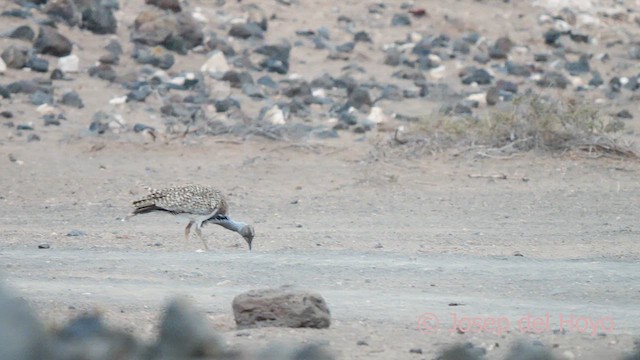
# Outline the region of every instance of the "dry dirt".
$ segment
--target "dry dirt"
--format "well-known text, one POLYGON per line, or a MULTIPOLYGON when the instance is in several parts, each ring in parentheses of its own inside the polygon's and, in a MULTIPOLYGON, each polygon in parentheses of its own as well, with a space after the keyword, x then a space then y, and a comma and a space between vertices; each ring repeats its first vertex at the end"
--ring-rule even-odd
MULTIPOLYGON (((2 279, 30 301, 42 319, 53 327, 86 311, 101 311, 109 322, 150 340, 154 335, 162 307, 172 295, 187 295, 205 313, 230 346, 260 349, 272 343, 320 342, 328 345, 340 359, 432 359, 443 346, 467 340, 488 349, 489 359, 501 359, 516 339, 540 340, 563 358, 598 359, 618 357, 633 348, 633 341, 640 333, 640 287, 638 229, 640 195, 639 162, 565 155, 527 154, 505 160, 472 158, 451 152, 412 159, 380 156, 379 145, 389 134, 351 135, 344 131, 339 139, 293 143, 267 141, 258 137, 245 139, 195 137, 163 139, 151 144, 133 133, 95 137, 86 132, 92 115, 99 110, 122 113, 130 124, 141 122, 162 129, 162 120, 151 109, 157 104, 133 104, 118 109, 106 105, 111 97, 127 94, 123 89, 83 75, 61 87, 79 90, 87 106, 81 110, 67 110, 68 121, 60 127, 39 128, 40 142, 30 142, 4 126, 0 143, 0 267, 2 279), (121 221, 130 210, 130 202, 145 192, 144 185, 158 187, 195 182, 217 186, 229 196, 233 218, 253 223, 257 232, 252 253, 238 235, 212 225, 203 229, 212 252, 201 252, 202 245, 196 237, 185 243, 183 235, 185 220, 167 215, 144 215, 121 221), (235 329, 231 308, 232 297, 247 289, 291 285, 316 291, 324 296, 334 317, 330 329, 235 329), (450 332, 454 318, 479 318, 485 327, 450 332), (549 317, 549 322, 528 331, 519 320, 549 317), (436 315, 440 322, 433 331, 424 324, 425 314, 436 315), (497 329, 486 321, 495 320, 508 326, 497 329), (72 230, 84 231, 84 236, 66 236, 72 230), (423 354, 409 353, 411 348, 422 348, 423 354), (497 174, 507 174, 507 180, 490 177, 497 174)), ((510 6, 496 1, 497 12, 480 16, 487 2, 460 1, 438 8, 440 2, 424 1, 436 27, 444 27, 458 35, 473 28, 494 38, 506 32, 495 20, 508 18, 510 6), (442 19, 445 13, 456 14, 455 21, 442 19)), ((343 1, 340 8, 316 1, 298 5, 296 12, 314 14, 303 19, 293 10, 283 9, 268 36, 292 37, 296 29, 332 24, 340 12, 356 17, 361 8, 356 1, 343 1)), ((325 62, 326 56, 295 49, 292 70, 310 79, 326 71, 337 72, 345 63, 325 62)), ((79 30, 61 29, 82 44, 80 53, 86 67, 101 55, 101 46, 79 30)), ((41 121, 26 98, 1 105, 17 113, 17 123, 41 121)), ((381 66, 381 51, 370 57, 355 58, 374 73, 393 71, 381 66)), ((118 19, 126 25, 132 23, 140 5, 125 0, 118 19)), ((516 41, 525 41, 534 17, 525 17, 509 35, 516 41)), ((435 105, 410 101, 394 105, 410 112, 428 111, 435 105)), ((382 43, 403 38, 406 28, 390 34, 382 30, 373 34, 382 43)), ((198 69, 203 57, 179 57, 181 69, 198 69)), ((2 77, 3 83, 34 76, 26 72, 10 71, 2 77)), ((128 33, 125 26, 118 35, 129 54, 128 33)), ((215 9, 205 8, 204 13, 215 18, 215 9)), ((535 12, 523 4, 520 13, 535 12)))
POLYGON ((189 295, 233 346, 250 345, 260 348, 271 342, 319 341, 327 344, 342 358, 407 358, 411 348, 420 347, 424 353, 410 356, 431 359, 444 344, 467 340, 489 348, 490 358, 500 358, 512 341, 521 338, 541 339, 559 354, 570 351, 579 358, 596 359, 629 351, 639 330, 637 262, 640 256, 637 244, 638 164, 624 161, 590 160, 529 155, 511 160, 465 160, 447 155, 428 157, 420 160, 364 161, 371 145, 344 138, 305 148, 256 140, 240 143, 200 139, 196 142, 147 145, 111 142, 98 152, 89 151, 98 142, 86 139, 69 143, 46 142, 4 145, 22 164, 2 162, 0 226, 3 245, 0 255, 5 280, 29 299, 43 318, 57 324, 86 310, 101 310, 110 322, 151 338, 163 303, 173 294, 189 295), (254 223, 257 233, 251 253, 238 235, 217 227, 204 228, 212 252, 197 252, 202 246, 197 237, 185 244, 182 219, 160 215, 137 216, 126 222, 120 220, 130 209, 129 202, 145 190, 138 184, 167 185, 189 182, 215 184, 229 193, 233 217, 254 223), (234 296, 247 289, 291 285, 318 291, 327 299, 334 321, 329 330, 295 330, 287 329, 235 330, 230 305, 234 296), (490 327, 469 334, 450 333, 454 313, 458 317, 509 318, 508 332, 498 334, 490 327), (550 323, 537 334, 524 334, 517 320, 527 315, 550 316, 550 323), (421 331, 418 323, 424 313, 434 313, 441 321, 436 334, 421 331), (589 319, 597 326, 595 337, 582 321, 573 329, 566 320, 571 316, 589 319), (491 174, 506 173, 507 180, 469 178, 469 174, 491 174), (67 237, 70 230, 83 230, 86 236, 67 237), (556 333, 563 315, 565 333, 556 333), (46 242, 51 249, 37 249, 46 242), (359 340, 367 341, 367 346, 356 345, 359 340))

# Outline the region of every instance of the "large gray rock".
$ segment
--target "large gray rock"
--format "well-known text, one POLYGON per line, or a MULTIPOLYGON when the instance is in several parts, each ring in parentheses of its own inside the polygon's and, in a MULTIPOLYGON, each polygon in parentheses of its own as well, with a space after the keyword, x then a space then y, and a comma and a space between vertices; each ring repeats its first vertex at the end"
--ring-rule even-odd
POLYGON ((72 359, 95 360, 125 359, 132 360, 140 360, 144 359, 146 348, 130 334, 122 330, 108 328, 99 316, 93 315, 84 315, 75 319, 69 323, 63 328, 54 333, 54 340, 49 359, 62 360, 72 359))
POLYGON ((153 349, 151 354, 150 359, 175 359, 208 358, 216 359, 221 358, 225 358, 226 354, 221 341, 203 318, 202 314, 197 311, 184 299, 175 299, 168 306, 164 314, 157 343, 153 349))
POLYGON ((328 328, 330 324, 330 312, 322 296, 316 293, 283 287, 278 289, 251 290, 235 297, 232 305, 236 323, 240 328, 251 327, 273 326, 298 328, 302 327, 317 328, 328 328))
POLYGON ((12 296, 5 288, 0 285, 0 359, 19 359, 30 360, 43 359, 48 358, 45 351, 47 346, 48 340, 43 328, 32 313, 24 299, 12 296))

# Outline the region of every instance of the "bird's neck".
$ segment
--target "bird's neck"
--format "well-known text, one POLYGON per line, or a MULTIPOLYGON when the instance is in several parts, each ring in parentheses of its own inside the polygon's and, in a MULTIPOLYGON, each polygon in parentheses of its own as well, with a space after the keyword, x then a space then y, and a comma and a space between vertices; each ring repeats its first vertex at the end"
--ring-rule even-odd
POLYGON ((232 220, 233 219, 226 218, 224 219, 215 219, 211 220, 211 222, 219 225, 222 226, 227 229, 233 231, 240 233, 240 232, 246 225, 245 223, 232 220))

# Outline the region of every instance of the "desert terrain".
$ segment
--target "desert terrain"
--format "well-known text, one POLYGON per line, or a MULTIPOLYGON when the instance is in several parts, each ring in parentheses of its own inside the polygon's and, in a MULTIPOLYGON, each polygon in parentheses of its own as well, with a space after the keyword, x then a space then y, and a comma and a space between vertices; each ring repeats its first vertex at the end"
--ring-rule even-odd
MULTIPOLYGON (((73 88, 83 98, 83 108, 62 107, 66 118, 59 126, 43 126, 37 109, 24 94, 0 100, 0 110, 13 113, 0 128, 0 279, 17 294, 25 298, 45 325, 54 328, 86 312, 101 314, 107 323, 149 341, 155 336, 162 310, 172 296, 187 296, 229 347, 253 354, 274 345, 321 344, 339 359, 434 359, 449 345, 470 342, 489 359, 505 359, 512 345, 521 341, 546 348, 558 359, 623 358, 633 351, 640 333, 639 210, 640 196, 640 163, 633 157, 591 156, 580 149, 560 152, 535 150, 494 157, 469 147, 420 152, 398 150, 392 129, 410 126, 390 114, 417 116, 434 113, 447 101, 447 92, 430 97, 378 102, 389 118, 369 131, 338 130, 336 137, 318 137, 314 132, 270 138, 259 132, 213 134, 169 124, 159 111, 165 95, 150 96, 145 102, 108 103, 112 98, 128 94, 120 84, 87 75, 86 69, 97 61, 110 39, 119 39, 127 55, 133 50, 128 37, 137 14, 147 7, 142 1, 119 1, 117 34, 100 36, 61 24, 58 29, 76 42, 74 53, 81 58, 81 71, 53 85, 58 94, 73 88), (145 186, 158 188, 189 183, 213 185, 227 194, 233 218, 253 224, 256 234, 251 252, 240 236, 212 224, 202 230, 211 250, 206 252, 196 236, 185 242, 183 218, 160 214, 140 215, 124 221, 134 200, 146 194, 145 186), (246 290, 284 286, 312 290, 324 296, 333 319, 329 329, 258 328, 237 330, 231 308, 233 298, 246 290), (124 118, 120 128, 99 135, 88 129, 97 110, 124 118), (131 130, 137 122, 154 128, 154 136, 131 130), (34 131, 17 129, 18 124, 33 124, 38 141, 29 136, 34 131)), ((327 59, 327 54, 305 46, 293 47, 289 72, 311 81, 324 73, 340 73, 345 65, 355 63, 367 70, 357 78, 390 79, 394 70, 383 64, 382 45, 406 37, 407 28, 388 27, 391 11, 367 23, 362 11, 375 2, 294 2, 289 6, 276 1, 257 4, 271 15, 265 43, 295 37, 295 30, 328 26, 337 42, 348 34, 334 26, 339 15, 348 16, 375 38, 373 44, 359 45, 350 59, 327 59)), ((473 29, 492 39, 507 35, 517 44, 542 43, 539 15, 560 11, 552 2, 461 1, 450 2, 416 1, 412 6, 427 9, 427 20, 413 19, 412 30, 447 32, 454 37, 473 29)), ((242 2, 191 1, 184 6, 207 16, 209 29, 219 29, 243 12, 242 2)), ((640 117, 632 92, 608 98, 604 89, 578 94, 608 114, 624 109, 640 117)), ((206 53, 175 54, 177 64, 168 72, 197 71, 207 58, 206 53)), ((632 74, 631 60, 614 55, 624 47, 612 48, 612 62, 599 63, 607 77, 622 69, 632 74)), ((601 12, 620 4, 568 1, 565 5, 603 19, 601 12)), ((240 96, 244 119, 257 119, 268 100, 240 96)), ((10 68, 0 76, 0 84, 48 76, 10 68)), ((599 42, 590 44, 593 54, 607 51, 606 41, 618 28, 598 27, 599 42)), ((286 119, 314 125, 334 124, 331 115, 320 116, 321 109, 313 106, 310 120, 286 119)), ((571 96, 571 89, 542 89, 524 81, 520 86, 559 98, 571 96)), ((625 139, 632 145, 637 139, 638 121, 626 120, 625 139)), ((124 54, 117 73, 135 73, 140 66, 124 54)), ((23 24, 25 20, 2 17, 1 31, 23 24)), ((459 85, 456 66, 446 68, 444 81, 459 85)), ((239 92, 210 79, 212 92, 239 92)), ((631 20, 619 28, 640 33, 640 27, 631 20)), ((386 7, 400 13, 401 2, 386 2, 386 7)), ((242 123, 235 115, 224 119, 225 124, 242 123)), ((3 11, 17 6, 8 0, 0 5, 3 11)), ((6 48, 16 40, 3 38, 0 47, 6 48)), ((470 90, 452 90, 458 100, 470 90)), ((485 102, 473 114, 489 111, 485 102)), ((637 10, 637 2, 621 5, 637 10)))

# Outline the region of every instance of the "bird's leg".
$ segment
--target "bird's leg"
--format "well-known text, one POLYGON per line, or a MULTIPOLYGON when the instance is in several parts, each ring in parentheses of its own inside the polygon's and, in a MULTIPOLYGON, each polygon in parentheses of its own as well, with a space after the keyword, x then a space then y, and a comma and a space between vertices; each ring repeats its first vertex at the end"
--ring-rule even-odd
POLYGON ((196 233, 198 236, 202 241, 206 250, 209 251, 208 245, 203 237, 201 229, 202 223, 196 223, 196 227, 195 229, 196 233))
POLYGON ((191 228, 194 223, 194 221, 190 221, 187 225, 185 229, 185 239, 188 243, 190 231, 191 228))

